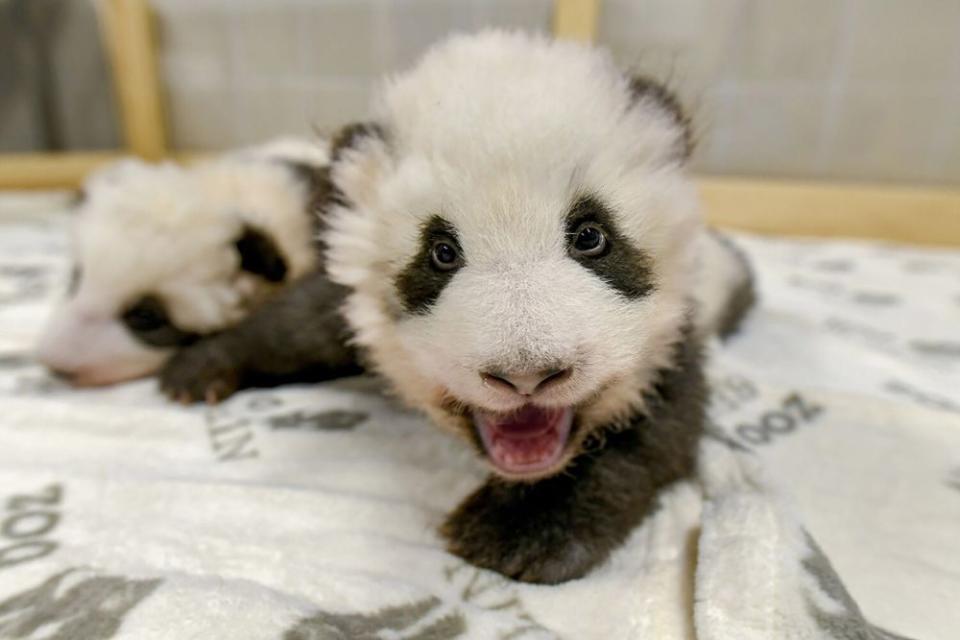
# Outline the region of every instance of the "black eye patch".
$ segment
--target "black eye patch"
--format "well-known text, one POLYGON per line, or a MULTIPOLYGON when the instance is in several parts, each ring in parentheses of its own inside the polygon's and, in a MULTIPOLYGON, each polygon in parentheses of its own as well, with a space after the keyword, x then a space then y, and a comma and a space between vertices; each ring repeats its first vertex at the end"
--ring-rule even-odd
POLYGON ((196 333, 185 331, 175 326, 169 317, 162 301, 153 296, 148 295, 141 298, 123 312, 121 320, 133 336, 148 346, 160 348, 170 348, 187 346, 198 339, 200 335, 196 333))
POLYGON ((612 213, 600 199, 592 195, 584 195, 577 199, 567 214, 566 227, 568 255, 625 297, 633 299, 648 295, 654 288, 653 277, 650 260, 645 253, 633 245, 618 229, 612 213), (590 251, 589 247, 596 243, 596 233, 601 233, 604 243, 602 251, 590 251))
POLYGON ((451 224, 439 216, 432 216, 422 227, 420 233, 420 249, 403 271, 396 278, 395 285, 405 311, 412 314, 425 314, 436 301, 445 286, 464 263, 463 257, 456 231, 451 224))
POLYGON ((242 270, 258 275, 270 282, 282 282, 287 274, 287 267, 285 259, 274 241, 265 233, 251 226, 246 226, 241 237, 236 240, 235 246, 240 256, 242 270))

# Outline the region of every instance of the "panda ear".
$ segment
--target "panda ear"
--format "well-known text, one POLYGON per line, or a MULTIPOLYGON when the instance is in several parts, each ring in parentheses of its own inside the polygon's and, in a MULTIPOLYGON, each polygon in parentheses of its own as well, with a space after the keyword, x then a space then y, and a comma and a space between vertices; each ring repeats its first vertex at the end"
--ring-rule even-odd
POLYGON ((341 159, 346 151, 360 148, 364 142, 373 140, 386 143, 386 132, 382 126, 374 122, 362 122, 345 125, 334 137, 331 144, 331 160, 334 164, 341 159))
POLYGON ((245 226, 242 234, 235 244, 240 257, 242 270, 258 275, 271 282, 280 282, 285 278, 287 271, 287 265, 285 259, 272 239, 260 230, 250 226, 245 226))
POLYGON ((669 118, 677 130, 676 154, 682 162, 686 162, 692 154, 694 143, 691 121, 675 94, 667 88, 664 84, 646 76, 635 75, 628 78, 629 90, 633 105, 644 105, 659 111, 669 118))
POLYGON ((366 122, 352 124, 345 127, 333 138, 331 145, 331 162, 328 173, 329 181, 326 200, 317 208, 323 210, 329 202, 348 208, 358 207, 372 202, 378 191, 379 180, 393 162, 388 134, 385 128, 377 123, 366 122))

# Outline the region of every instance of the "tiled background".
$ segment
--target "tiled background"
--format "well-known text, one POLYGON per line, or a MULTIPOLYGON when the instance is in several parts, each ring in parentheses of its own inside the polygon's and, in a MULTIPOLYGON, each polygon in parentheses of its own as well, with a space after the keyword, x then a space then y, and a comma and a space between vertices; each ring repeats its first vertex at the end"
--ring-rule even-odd
MULTIPOLYGON (((709 173, 960 185, 960 0, 603 0, 599 40, 625 65, 668 79, 692 109, 698 129, 697 169, 709 173)), ((215 149, 255 142, 275 134, 326 131, 362 115, 377 77, 406 67, 425 48, 449 31, 499 25, 549 31, 552 0, 151 0, 158 14, 162 64, 174 145, 179 149, 215 149)), ((101 122, 107 117, 88 112, 85 122, 101 122)), ((89 5, 92 0, 58 0, 89 5)))
MULTIPOLYGON (((698 169, 711 173, 960 184, 960 0, 604 0, 599 38, 623 63, 670 80, 694 111, 699 132, 698 169)), ((184 148, 215 148, 255 141, 280 131, 308 131, 313 124, 323 131, 362 115, 377 76, 405 67, 427 46, 448 31, 491 25, 511 25, 547 31, 550 23, 551 0, 154 0, 161 17, 163 63, 168 84, 175 145, 184 148)))
POLYGON ((515 26, 548 32, 552 13, 552 0, 153 0, 160 19, 160 43, 175 145, 180 148, 220 148, 241 143, 252 143, 279 132, 309 132, 313 126, 323 132, 364 116, 372 89, 381 75, 407 67, 431 44, 453 30, 472 30, 486 26, 515 26))
POLYGON ((661 77, 671 77, 688 103, 694 105, 700 131, 699 167, 709 172, 960 184, 960 0, 605 0, 600 40, 612 48, 622 62, 652 70, 661 77))

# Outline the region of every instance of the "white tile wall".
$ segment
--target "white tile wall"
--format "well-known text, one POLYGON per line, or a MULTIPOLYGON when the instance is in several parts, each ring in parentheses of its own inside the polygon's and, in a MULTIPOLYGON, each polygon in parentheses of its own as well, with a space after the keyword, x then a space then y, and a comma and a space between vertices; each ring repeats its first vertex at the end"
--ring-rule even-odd
MULTIPOLYGON (((960 0, 604 0, 599 37, 625 66, 668 80, 694 112, 700 142, 696 160, 699 170, 715 173, 960 184, 960 0)), ((187 149, 212 149, 253 142, 274 134, 330 130, 364 116, 370 92, 379 76, 408 66, 429 44, 451 31, 494 25, 549 31, 552 0, 152 0, 160 18, 163 67, 167 85, 175 146, 187 149)))
POLYGON ((552 0, 153 0, 159 24, 162 69, 166 85, 174 147, 181 149, 216 149, 252 143, 276 134, 307 134, 315 130, 327 133, 346 123, 363 118, 378 78, 408 66, 432 43, 453 30, 474 30, 487 26, 509 26, 542 31, 549 30, 552 0))
POLYGON ((836 179, 960 184, 960 0, 604 0, 600 40, 612 48, 621 61, 659 77, 668 78, 688 104, 692 104, 700 142, 695 165, 704 172, 836 179))

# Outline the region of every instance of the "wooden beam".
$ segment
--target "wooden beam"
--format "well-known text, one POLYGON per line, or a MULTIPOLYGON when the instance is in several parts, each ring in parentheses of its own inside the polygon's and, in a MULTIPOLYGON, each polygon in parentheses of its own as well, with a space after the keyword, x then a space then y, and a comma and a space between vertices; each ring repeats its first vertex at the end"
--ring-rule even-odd
POLYGON ((553 35, 558 38, 575 40, 587 43, 595 42, 597 35, 601 0, 555 0, 554 5, 553 26, 553 35))
POLYGON ((796 235, 822 237, 857 237, 927 245, 960 246, 960 189, 833 184, 820 182, 780 181, 762 179, 704 178, 698 181, 708 220, 714 225, 766 234, 796 235))
POLYGON ((166 123, 162 106, 162 94, 157 61, 153 18, 147 0, 96 0, 103 36, 113 73, 115 91, 127 149, 134 154, 153 161, 162 158, 168 152, 166 123))
MULTIPOLYGON (((89 173, 105 164, 132 157, 129 153, 122 151, 95 151, 91 152, 56 153, 18 153, 0 154, 0 193, 4 190, 47 190, 76 189, 80 187, 89 173)), ((187 165, 214 157, 208 152, 177 153, 162 159, 176 162, 187 165)))
POLYGON ((87 174, 98 167, 124 157, 125 153, 118 151, 105 151, 99 152, 55 153, 13 153, 0 155, 0 190, 50 189, 78 188, 87 174))

